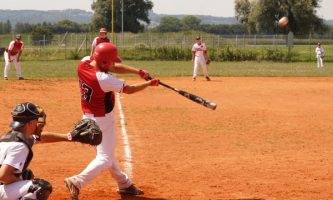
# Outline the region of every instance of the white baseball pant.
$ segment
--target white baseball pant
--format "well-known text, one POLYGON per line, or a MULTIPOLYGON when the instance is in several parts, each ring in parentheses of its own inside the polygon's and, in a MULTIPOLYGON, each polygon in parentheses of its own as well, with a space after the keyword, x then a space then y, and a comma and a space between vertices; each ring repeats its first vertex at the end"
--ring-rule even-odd
POLYGON ((194 78, 198 77, 197 76, 198 66, 200 64, 202 68, 204 76, 207 77, 208 77, 208 74, 206 62, 205 58, 200 56, 199 58, 199 56, 195 56, 194 63, 193 79, 194 78))
POLYGON ((117 141, 116 130, 114 115, 113 111, 109 113, 104 117, 95 117, 91 114, 87 114, 83 115, 83 118, 89 118, 95 120, 99 126, 103 133, 102 143, 96 147, 97 151, 97 154, 94 160, 92 160, 84 170, 78 175, 70 177, 70 178, 74 185, 80 189, 91 182, 94 179, 105 169, 108 169, 112 177, 116 180, 119 189, 123 189, 129 187, 132 183, 128 176, 123 172, 120 169, 116 160, 115 155, 115 149, 117 141))
POLYGON ((32 199, 36 199, 36 195, 32 193, 28 193, 29 187, 32 185, 32 181, 30 180, 26 180, 24 181, 18 181, 11 184, 5 185, 0 185, 0 199, 3 200, 17 200, 22 197, 26 197, 32 199))
POLYGON ((315 56, 317 57, 317 68, 323 67, 323 60, 321 56, 319 55, 315 56))

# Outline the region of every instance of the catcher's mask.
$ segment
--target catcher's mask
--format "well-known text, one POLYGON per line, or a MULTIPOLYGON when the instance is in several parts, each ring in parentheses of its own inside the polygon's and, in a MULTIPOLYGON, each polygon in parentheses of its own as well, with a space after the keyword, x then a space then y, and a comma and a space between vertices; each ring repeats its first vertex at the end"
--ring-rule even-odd
POLYGON ((15 129, 19 128, 23 126, 28 122, 32 120, 37 119, 42 116, 38 110, 38 107, 34 104, 29 102, 25 102, 25 103, 18 104, 11 112, 13 120, 9 125, 11 128, 15 129))
POLYGON ((118 56, 118 51, 116 46, 110 43, 100 43, 95 49, 93 55, 94 60, 96 61, 97 65, 107 67, 109 67, 113 61, 118 63, 122 61, 118 56))

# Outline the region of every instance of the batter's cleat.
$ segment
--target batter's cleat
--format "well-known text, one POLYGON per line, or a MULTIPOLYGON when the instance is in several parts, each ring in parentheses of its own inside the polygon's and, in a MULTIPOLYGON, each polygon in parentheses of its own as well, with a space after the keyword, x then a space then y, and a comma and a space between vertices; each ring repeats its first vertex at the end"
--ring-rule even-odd
POLYGON ((136 187, 135 186, 133 183, 132 185, 127 188, 122 189, 118 189, 118 191, 117 192, 122 195, 143 195, 144 193, 144 191, 143 190, 136 187))
POLYGON ((71 200, 79 200, 78 196, 80 191, 79 188, 76 187, 70 179, 71 178, 65 178, 64 183, 65 181, 66 187, 67 187, 69 191, 71 196, 71 200))
POLYGON ((8 80, 8 77, 4 77, 4 80, 8 80))
POLYGON ((196 81, 196 77, 194 77, 193 76, 192 81, 196 81))
POLYGON ((211 81, 211 80, 208 76, 206 77, 205 77, 207 81, 211 81))
POLYGON ((24 80, 24 78, 23 77, 19 77, 18 80, 24 80))

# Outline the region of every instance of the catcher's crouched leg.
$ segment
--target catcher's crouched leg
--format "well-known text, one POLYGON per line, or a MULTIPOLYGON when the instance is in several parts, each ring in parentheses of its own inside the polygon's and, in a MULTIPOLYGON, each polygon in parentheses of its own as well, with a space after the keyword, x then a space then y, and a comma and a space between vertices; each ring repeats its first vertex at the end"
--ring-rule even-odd
POLYGON ((28 192, 30 193, 34 193, 36 196, 37 200, 44 200, 48 199, 49 196, 52 192, 52 186, 48 181, 41 179, 37 178, 33 178, 35 179, 32 179, 32 184, 29 189, 28 192))

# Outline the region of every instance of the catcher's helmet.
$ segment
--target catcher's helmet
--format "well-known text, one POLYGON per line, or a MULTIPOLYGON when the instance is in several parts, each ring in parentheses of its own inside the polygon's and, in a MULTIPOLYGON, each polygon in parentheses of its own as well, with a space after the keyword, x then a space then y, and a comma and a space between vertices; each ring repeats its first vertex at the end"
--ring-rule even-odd
POLYGON ((116 46, 110 43, 107 43, 103 42, 105 43, 100 43, 95 49, 93 55, 93 57, 96 62, 99 66, 110 66, 111 64, 111 62, 121 62, 121 60, 118 56, 118 51, 116 46))
POLYGON ((24 102, 26 103, 21 103, 16 106, 11 112, 13 120, 10 124, 9 126, 15 129, 22 127, 23 125, 32 120, 37 119, 40 117, 40 114, 35 104, 28 102, 24 102))

